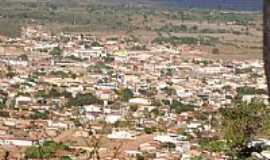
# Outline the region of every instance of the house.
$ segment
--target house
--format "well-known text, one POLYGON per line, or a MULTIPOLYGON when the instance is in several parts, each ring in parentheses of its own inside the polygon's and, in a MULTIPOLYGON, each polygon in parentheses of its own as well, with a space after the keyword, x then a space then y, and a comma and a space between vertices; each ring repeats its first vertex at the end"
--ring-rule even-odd
POLYGON ((151 101, 149 99, 143 98, 133 98, 129 100, 129 103, 135 105, 143 105, 147 106, 151 105, 151 101))
POLYGON ((111 54, 114 56, 115 61, 120 62, 126 62, 128 59, 128 55, 129 55, 128 51, 124 50, 120 50, 122 51, 116 51, 111 54))
POLYGON ((162 143, 175 143, 173 144, 177 143, 176 137, 173 137, 169 135, 157 135, 159 136, 155 136, 154 139, 154 140, 159 142, 162 143))
POLYGON ((88 120, 92 121, 99 117, 103 112, 101 108, 94 105, 89 105, 87 106, 83 106, 82 111, 85 115, 85 118, 88 120))
POLYGON ((85 49, 81 49, 77 51, 76 50, 76 55, 79 55, 77 56, 83 59, 89 59, 89 60, 93 58, 97 58, 106 57, 107 55, 107 53, 105 52, 103 47, 93 47, 88 49, 83 48, 85 49))
POLYGON ((130 133, 126 131, 113 131, 110 135, 109 133, 107 137, 110 139, 117 139, 115 140, 120 139, 134 139, 134 136, 130 133))
POLYGON ((37 141, 25 138, 17 138, 10 136, 3 136, 1 137, 0 138, 0 144, 3 145, 13 145, 21 147, 25 147, 30 146, 37 144, 37 141))
POLYGON ((108 115, 105 117, 105 121, 110 124, 113 124, 120 120, 122 116, 120 115, 108 115))
POLYGON ((50 120, 48 120, 48 127, 52 128, 61 129, 68 129, 69 128, 68 124, 61 122, 54 122, 50 120))
POLYGON ((24 106, 22 107, 26 107, 29 106, 32 102, 32 98, 31 97, 23 96, 18 96, 15 100, 15 108, 18 108, 24 106))
POLYGON ((142 143, 144 144, 140 144, 139 149, 140 151, 145 152, 150 152, 155 153, 157 149, 158 148, 153 145, 149 143, 142 143))

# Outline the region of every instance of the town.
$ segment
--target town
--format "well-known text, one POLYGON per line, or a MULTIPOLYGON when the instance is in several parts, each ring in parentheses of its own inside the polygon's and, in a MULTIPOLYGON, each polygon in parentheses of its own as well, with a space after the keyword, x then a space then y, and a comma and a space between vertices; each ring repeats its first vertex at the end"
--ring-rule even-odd
MULTIPOLYGON (((130 36, 108 37, 100 37, 85 33, 62 32, 55 35, 43 30, 41 26, 28 26, 23 29, 23 35, 19 38, 13 38, 1 37, 1 44, 6 47, 0 48, 0 78, 0 132, 1 156, 11 159, 59 159, 63 160, 72 159, 84 160, 93 159, 135 159, 139 160, 146 159, 164 160, 185 159, 199 159, 204 156, 208 159, 227 159, 226 154, 218 149, 226 146, 220 140, 214 144, 207 144, 207 139, 214 139, 220 136, 220 131, 216 126, 221 125, 220 109, 232 106, 235 102, 252 103, 256 100, 268 106, 268 99, 262 60, 231 60, 204 58, 200 57, 205 51, 185 45, 178 46, 151 44, 143 44, 137 41, 135 37, 130 36), (25 54, 14 54, 14 48, 23 50, 25 54)), ((256 156, 269 156, 269 150, 256 156)))

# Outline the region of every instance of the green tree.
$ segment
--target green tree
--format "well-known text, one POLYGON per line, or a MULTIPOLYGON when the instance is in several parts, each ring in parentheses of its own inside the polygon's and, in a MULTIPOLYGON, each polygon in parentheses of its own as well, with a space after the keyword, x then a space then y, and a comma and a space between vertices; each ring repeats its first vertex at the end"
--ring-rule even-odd
POLYGON ((77 94, 75 98, 71 97, 73 98, 69 98, 69 100, 67 104, 67 106, 81 106, 95 104, 102 104, 102 101, 97 98, 97 97, 90 93, 80 94, 82 93, 78 94, 77 94))
POLYGON ((64 156, 60 158, 62 159, 60 160, 73 160, 68 156, 64 156))
POLYGON ((269 129, 268 125, 270 117, 269 114, 269 110, 266 105, 260 102, 253 102, 251 103, 241 103, 235 104, 234 108, 229 108, 221 110, 222 115, 223 129, 224 136, 227 142, 230 149, 231 150, 227 153, 234 158, 245 158, 251 156, 253 149, 248 147, 248 143, 255 139, 260 133, 264 133, 264 131, 269 129))
POLYGON ((195 106, 188 104, 183 104, 182 102, 175 100, 174 99, 171 105, 170 104, 170 109, 173 110, 178 114, 182 113, 183 112, 194 111, 195 106))
POLYGON ((48 159, 52 158, 57 151, 61 151, 66 150, 69 148, 67 145, 61 143, 57 143, 53 141, 47 141, 37 146, 33 146, 26 148, 25 152, 25 156, 27 160, 28 158, 35 159, 48 159))
POLYGON ((213 152, 221 152, 228 151, 229 148, 228 147, 226 141, 218 140, 214 140, 206 138, 207 139, 201 139, 199 142, 201 148, 208 151, 213 152))
POLYGON ((60 57, 62 55, 63 51, 63 50, 58 47, 54 47, 50 53, 50 55, 52 55, 54 57, 60 57))
POLYGON ((44 112, 40 111, 36 111, 30 115, 30 118, 33 119, 48 119, 48 116, 49 112, 47 111, 42 111, 44 112))
POLYGON ((119 95, 121 101, 128 102, 129 100, 129 99, 133 98, 134 94, 133 93, 130 89, 126 88, 121 90, 118 92, 118 96, 119 95))
POLYGON ((151 134, 155 132, 156 130, 156 128, 154 127, 146 127, 145 126, 144 131, 146 134, 151 134))

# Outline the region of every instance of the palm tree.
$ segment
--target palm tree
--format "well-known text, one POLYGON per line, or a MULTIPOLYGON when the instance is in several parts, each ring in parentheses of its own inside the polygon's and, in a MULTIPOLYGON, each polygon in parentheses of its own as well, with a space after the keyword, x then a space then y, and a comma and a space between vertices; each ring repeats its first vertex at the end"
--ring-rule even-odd
POLYGON ((263 27, 264 33, 263 40, 264 38, 263 43, 264 43, 263 54, 264 65, 266 77, 268 89, 268 93, 270 97, 270 0, 264 0, 263 13, 264 14, 263 17, 264 23, 263 27))

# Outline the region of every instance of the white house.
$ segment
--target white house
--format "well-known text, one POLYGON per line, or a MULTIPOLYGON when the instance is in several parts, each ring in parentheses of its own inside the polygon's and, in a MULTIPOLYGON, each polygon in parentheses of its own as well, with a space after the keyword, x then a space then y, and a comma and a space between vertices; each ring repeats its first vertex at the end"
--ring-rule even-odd
POLYGON ((151 101, 149 99, 143 98, 133 98, 129 100, 130 105, 131 104, 138 105, 145 105, 146 106, 151 105, 151 101))
POLYGON ((121 119, 121 116, 119 115, 108 115, 105 117, 105 121, 110 124, 114 124, 115 123, 121 119))
POLYGON ((0 137, 0 145, 13 145, 23 147, 35 145, 37 142, 33 140, 20 139, 9 137, 0 137))
POLYGON ((175 137, 172 137, 168 135, 158 135, 160 136, 156 136, 155 135, 154 140, 162 143, 176 143, 177 141, 175 137))
POLYGON ((126 131, 114 131, 106 137, 110 138, 108 139, 134 139, 134 136, 130 133, 126 131))
POLYGON ((22 106, 28 105, 32 102, 32 98, 30 97, 22 96, 18 96, 15 100, 15 108, 19 108, 17 107, 22 106))

